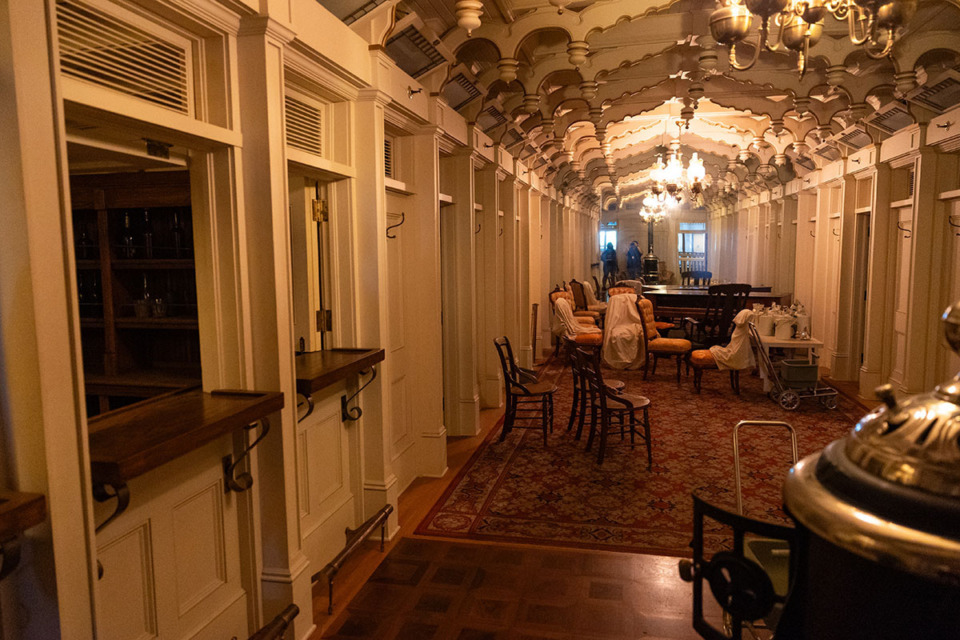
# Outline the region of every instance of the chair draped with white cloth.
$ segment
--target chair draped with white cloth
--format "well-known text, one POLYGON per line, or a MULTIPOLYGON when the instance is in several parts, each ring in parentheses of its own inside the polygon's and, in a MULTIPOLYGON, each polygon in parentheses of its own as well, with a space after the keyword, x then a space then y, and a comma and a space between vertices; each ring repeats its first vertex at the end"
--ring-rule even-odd
POLYGON ((610 298, 606 316, 602 355, 605 363, 613 369, 640 369, 646 360, 645 344, 642 337, 643 325, 636 305, 637 295, 632 293, 623 293, 610 298))
POLYGON ((584 324, 574 313, 569 301, 564 297, 558 297, 554 304, 554 331, 555 335, 561 336, 581 344, 600 345, 602 340, 602 332, 600 328, 592 324, 584 324))
POLYGON ((701 392, 701 382, 703 371, 717 369, 722 371, 729 370, 731 387, 738 396, 740 392, 739 377, 740 371, 753 368, 755 364, 755 358, 750 340, 748 324, 754 316, 754 312, 744 308, 733 319, 734 328, 732 332, 730 342, 725 346, 716 345, 706 349, 693 350, 690 354, 688 362, 694 370, 694 386, 697 393, 701 392))

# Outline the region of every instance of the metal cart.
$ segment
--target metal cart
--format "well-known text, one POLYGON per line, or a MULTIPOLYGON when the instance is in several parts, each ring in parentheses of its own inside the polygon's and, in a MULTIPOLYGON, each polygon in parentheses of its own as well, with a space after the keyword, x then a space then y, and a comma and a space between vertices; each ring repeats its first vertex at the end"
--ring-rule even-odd
POLYGON ((801 399, 817 398, 821 405, 828 409, 835 409, 838 403, 837 390, 819 381, 818 365, 815 356, 813 362, 794 360, 780 360, 781 370, 779 371, 770 358, 768 353, 763 349, 759 333, 754 323, 750 321, 749 327, 751 341, 764 375, 773 383, 773 388, 768 395, 785 410, 792 411, 798 408, 801 399))

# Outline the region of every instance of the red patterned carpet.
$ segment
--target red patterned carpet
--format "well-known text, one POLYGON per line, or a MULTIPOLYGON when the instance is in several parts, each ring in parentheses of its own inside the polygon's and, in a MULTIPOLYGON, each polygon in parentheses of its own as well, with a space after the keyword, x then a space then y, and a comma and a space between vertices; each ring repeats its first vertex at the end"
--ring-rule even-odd
MULTIPOLYGON (((423 535, 607 549, 673 555, 688 555, 692 528, 691 492, 695 491, 713 503, 735 509, 732 431, 738 420, 783 420, 796 427, 801 458, 818 450, 850 429, 864 410, 841 395, 838 409, 829 411, 813 400, 803 400, 797 412, 785 412, 763 394, 759 377, 741 376, 742 395, 732 395, 726 374, 706 372, 701 396, 693 392, 691 378, 677 386, 672 367, 666 365, 645 383, 641 372, 605 370, 605 376, 626 381, 628 391, 650 397, 654 468, 647 470, 645 448, 639 441, 634 450, 615 439, 602 466, 597 466, 595 453, 585 452, 586 432, 581 443, 565 430, 572 397, 571 371, 555 362, 548 364, 540 378, 558 381, 554 430, 545 449, 540 432, 515 430, 501 443, 499 424, 456 478, 415 532, 423 535)), ((782 478, 790 465, 789 440, 785 431, 753 429, 741 433, 741 458, 745 514, 779 523, 788 520, 780 509, 782 478)), ((729 546, 728 536, 718 525, 705 536, 709 547, 729 546)))

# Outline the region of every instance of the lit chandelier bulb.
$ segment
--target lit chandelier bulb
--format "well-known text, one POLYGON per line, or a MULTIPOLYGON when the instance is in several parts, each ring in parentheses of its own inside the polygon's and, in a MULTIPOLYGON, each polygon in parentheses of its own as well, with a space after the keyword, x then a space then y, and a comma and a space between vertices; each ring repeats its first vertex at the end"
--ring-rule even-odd
POLYGON ((458 0, 455 6, 455 10, 458 26, 467 31, 468 37, 472 35, 472 31, 480 27, 481 23, 480 17, 483 12, 483 6, 481 0, 458 0))

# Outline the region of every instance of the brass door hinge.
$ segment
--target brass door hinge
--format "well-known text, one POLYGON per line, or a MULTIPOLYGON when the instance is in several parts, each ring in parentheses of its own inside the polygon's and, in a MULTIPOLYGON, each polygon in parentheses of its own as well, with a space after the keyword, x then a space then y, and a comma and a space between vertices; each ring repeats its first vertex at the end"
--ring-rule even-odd
POLYGON ((332 310, 316 310, 316 331, 321 332, 332 331, 332 310))
POLYGON ((312 217, 314 222, 324 222, 328 221, 329 214, 326 200, 318 200, 314 199, 312 202, 312 217))

